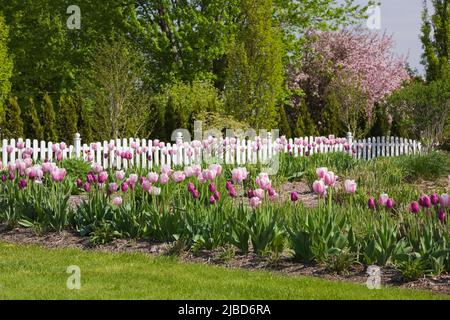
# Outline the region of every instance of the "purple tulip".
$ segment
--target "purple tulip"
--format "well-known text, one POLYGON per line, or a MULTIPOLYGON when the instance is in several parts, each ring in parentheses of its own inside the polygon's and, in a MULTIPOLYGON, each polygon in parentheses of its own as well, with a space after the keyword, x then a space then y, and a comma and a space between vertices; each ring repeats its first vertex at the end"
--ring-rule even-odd
POLYGON ((210 183, 208 187, 208 188, 211 193, 215 193, 216 191, 216 187, 214 183, 210 183))
POLYGON ((194 190, 192 193, 192 195, 195 201, 196 200, 199 198, 199 194, 198 190, 194 190))
POLYGON ((193 191, 197 190, 195 189, 195 185, 191 182, 189 182, 188 185, 187 190, 188 188, 188 192, 193 193, 193 191))
POLYGON ((88 181, 87 183, 85 183, 83 187, 84 191, 89 193, 91 189, 91 185, 88 181))
POLYGON ((26 180, 25 179, 21 179, 19 183, 19 187, 21 190, 26 188, 28 184, 26 180))
POLYGON ((430 198, 426 195, 422 196, 419 200, 419 204, 423 207, 426 208, 430 208, 431 206, 431 202, 430 198))
POLYGON ((220 198, 220 193, 217 191, 215 191, 213 195, 214 198, 217 202, 220 198))
POLYGON ((87 182, 90 184, 94 183, 95 181, 96 183, 96 178, 93 172, 89 172, 86 177, 87 182))
POLYGON ((375 199, 372 197, 368 199, 368 208, 371 209, 375 209, 376 205, 375 203, 375 199))
POLYGON ((234 187, 231 181, 227 181, 226 184, 226 188, 229 192, 230 190, 230 189, 234 187))
POLYGON ((213 205, 215 204, 216 200, 214 196, 211 196, 209 200, 210 204, 213 205))
POLYGON ((12 181, 15 179, 15 176, 13 172, 10 172, 9 175, 9 180, 12 181))
POLYGON ((439 195, 435 193, 431 195, 430 198, 431 203, 435 206, 438 205, 439 201, 439 195))
POLYGON ((237 193, 235 188, 233 187, 232 186, 229 190, 229 194, 232 198, 236 198, 237 197, 237 193))
POLYGON ((393 199, 389 198, 386 202, 386 206, 388 209, 392 209, 394 207, 394 203, 393 199))
POLYGON ((1 178, 2 182, 5 182, 7 179, 6 175, 4 173, 1 178))
POLYGON ((299 200, 299 198, 298 193, 294 191, 295 192, 291 192, 290 197, 292 202, 295 202, 299 200))
POLYGON ((276 191, 272 188, 270 188, 269 187, 268 192, 269 197, 272 197, 276 195, 276 191))
POLYGON ((248 198, 250 198, 250 199, 254 197, 255 195, 254 196, 254 191, 251 189, 249 189, 247 193, 248 198))
POLYGON ((444 209, 440 209, 438 213, 438 219, 443 222, 443 220, 444 222, 446 218, 446 214, 444 209))
POLYGON ((420 210, 419 203, 417 201, 413 201, 410 205, 410 212, 415 214, 419 212, 420 210))
POLYGON ((81 179, 77 178, 76 180, 76 184, 78 188, 81 188, 83 185, 83 183, 81 179))
POLYGON ((121 186, 121 191, 125 193, 129 188, 129 184, 127 182, 123 182, 121 186))

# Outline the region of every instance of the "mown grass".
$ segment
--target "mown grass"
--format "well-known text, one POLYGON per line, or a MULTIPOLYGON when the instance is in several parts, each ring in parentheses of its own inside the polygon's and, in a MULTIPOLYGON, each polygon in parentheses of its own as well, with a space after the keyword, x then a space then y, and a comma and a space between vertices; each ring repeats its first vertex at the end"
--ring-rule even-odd
POLYGON ((290 277, 265 271, 248 271, 196 264, 179 263, 175 258, 163 257, 154 258, 139 254, 117 254, 77 250, 79 249, 57 249, 51 250, 33 246, 23 246, 0 243, 0 299, 446 299, 450 297, 427 292, 385 287, 380 290, 369 290, 362 284, 332 281, 310 277, 290 277), (67 277, 71 276, 65 272, 69 265, 78 265, 81 270, 81 290, 69 290, 66 286, 67 277))

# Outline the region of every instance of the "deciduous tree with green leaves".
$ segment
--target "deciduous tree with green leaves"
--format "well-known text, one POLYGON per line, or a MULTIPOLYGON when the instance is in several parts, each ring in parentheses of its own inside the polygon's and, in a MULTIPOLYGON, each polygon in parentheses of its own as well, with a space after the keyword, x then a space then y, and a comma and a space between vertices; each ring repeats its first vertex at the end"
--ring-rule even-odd
POLYGON ((277 126, 278 113, 277 108, 277 100, 283 92, 283 48, 279 28, 274 22, 272 18, 274 8, 271 0, 242 0, 240 8, 241 14, 238 21, 238 31, 232 43, 228 59, 228 68, 225 95, 227 112, 231 114, 238 120, 245 120, 255 129, 263 128, 270 129, 277 126))
POLYGON ((426 69, 426 77, 428 82, 443 79, 450 79, 450 0, 431 0, 434 11, 430 16, 428 9, 428 2, 424 1, 422 33, 421 38, 423 46, 424 52, 422 56, 422 62, 426 69))
POLYGON ((12 75, 13 66, 13 62, 9 54, 7 45, 9 32, 9 28, 6 24, 4 18, 0 14, 0 127, 4 119, 4 103, 8 96, 11 89, 11 84, 10 79, 12 75))

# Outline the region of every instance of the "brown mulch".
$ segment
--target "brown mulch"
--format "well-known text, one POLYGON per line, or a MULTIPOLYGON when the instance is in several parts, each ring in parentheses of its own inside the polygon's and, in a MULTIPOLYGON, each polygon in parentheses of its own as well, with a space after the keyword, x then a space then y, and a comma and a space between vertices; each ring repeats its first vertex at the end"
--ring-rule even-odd
MULTIPOLYGON (((329 271, 323 266, 306 264, 295 260, 291 257, 284 255, 277 260, 265 259, 252 253, 245 255, 232 252, 231 257, 224 248, 211 251, 201 251, 195 254, 189 251, 183 251, 179 254, 181 261, 189 263, 197 263, 219 265, 231 268, 237 268, 251 270, 267 270, 291 276, 313 276, 331 280, 347 281, 364 284, 368 277, 363 266, 355 266, 345 274, 337 274, 329 271)), ((143 240, 137 240, 117 239, 108 244, 95 246, 89 242, 89 238, 79 236, 74 231, 68 230, 38 235, 32 229, 18 228, 9 230, 0 224, 0 242, 29 245, 37 245, 47 248, 77 248, 83 250, 94 250, 104 252, 122 253, 126 252, 131 253, 138 252, 151 256, 174 254, 173 245, 165 243, 154 243, 143 240)), ((435 278, 427 277, 411 282, 403 282, 399 272, 390 267, 384 267, 382 271, 382 285, 425 290, 441 293, 450 294, 450 275, 444 275, 435 278)))

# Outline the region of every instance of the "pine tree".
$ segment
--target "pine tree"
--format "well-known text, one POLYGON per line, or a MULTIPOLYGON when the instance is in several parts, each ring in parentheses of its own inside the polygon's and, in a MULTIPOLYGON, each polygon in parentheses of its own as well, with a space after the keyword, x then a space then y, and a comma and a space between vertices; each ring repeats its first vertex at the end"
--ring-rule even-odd
POLYGON ((40 109, 39 112, 36 105, 34 102, 33 98, 30 98, 29 101, 27 109, 26 126, 26 136, 32 139, 43 140, 44 138, 44 129, 42 125, 41 124, 39 115, 40 113, 40 109))
POLYGON ((421 39, 424 51, 422 58, 422 62, 426 68, 426 77, 428 82, 429 82, 441 79, 450 79, 450 0, 432 0, 434 11, 430 18, 427 5, 427 1, 424 1, 422 33, 421 39))
POLYGON ((297 117, 297 121, 294 129, 294 133, 295 137, 299 137, 312 136, 317 134, 317 131, 315 127, 314 122, 310 114, 306 105, 305 101, 302 99, 301 103, 299 105, 297 112, 298 116, 297 117))
POLYGON ((61 96, 59 100, 59 106, 57 116, 57 125, 58 135, 61 141, 65 141, 67 143, 71 143, 77 130, 78 116, 76 108, 75 103, 72 97, 67 97, 61 96))
POLYGON ((21 110, 18 101, 17 97, 10 97, 6 106, 5 114, 4 129, 1 133, 5 132, 6 137, 13 138, 18 139, 16 138, 24 137, 23 126, 23 122, 21 118, 21 110))
POLYGON ((232 43, 228 59, 228 68, 225 88, 226 108, 238 120, 247 122, 256 129, 261 128, 270 129, 277 126, 277 110, 276 103, 282 92, 283 70, 282 62, 283 52, 283 47, 280 33, 274 25, 272 18, 273 10, 272 0, 241 0, 241 16, 238 22, 238 31, 232 43))
POLYGON ((280 115, 279 126, 281 134, 287 136, 285 137, 291 138, 292 136, 292 132, 289 123, 287 119, 286 112, 284 105, 281 105, 280 108, 280 115))
POLYGON ((49 141, 56 142, 58 139, 57 132, 55 127, 56 123, 56 115, 54 109, 52 100, 50 96, 46 93, 43 98, 42 103, 42 117, 41 122, 44 129, 44 140, 49 141))
MULTIPOLYGON (((93 113, 91 109, 87 106, 81 96, 77 95, 74 98, 74 103, 76 111, 78 115, 78 119, 77 123, 78 133, 80 133, 82 141, 85 143, 90 143, 94 141, 93 130, 92 131, 93 121, 93 113)), ((113 137, 108 137, 111 138, 113 137)))

